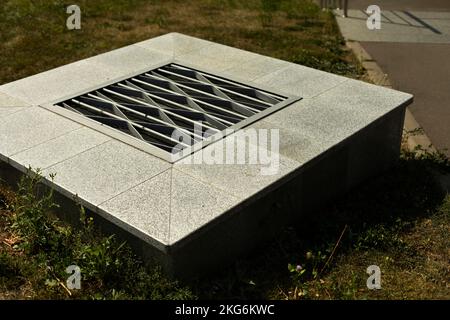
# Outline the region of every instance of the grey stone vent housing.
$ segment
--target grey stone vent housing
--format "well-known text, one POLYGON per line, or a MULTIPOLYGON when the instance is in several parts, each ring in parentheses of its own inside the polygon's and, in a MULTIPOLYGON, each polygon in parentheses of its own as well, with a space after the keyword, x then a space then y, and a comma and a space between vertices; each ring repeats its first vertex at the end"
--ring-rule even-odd
MULTIPOLYGON (((56 173, 55 180, 46 179, 44 184, 55 189, 65 218, 77 220, 77 204, 81 204, 91 211, 104 229, 127 238, 132 246, 146 259, 155 260, 169 273, 185 277, 200 275, 227 263, 278 234, 283 226, 302 223, 302 218, 370 177, 387 169, 398 159, 405 108, 413 100, 411 95, 215 43, 176 33, 170 33, 0 86, 0 177, 13 184, 28 167, 41 168, 44 175, 56 173), (126 133, 104 122, 91 119, 70 101, 106 86, 116 84, 141 74, 168 66, 193 69, 197 72, 205 72, 289 101, 282 106, 242 124, 238 129, 280 129, 279 171, 272 175, 261 175, 261 166, 252 164, 196 164, 186 160, 211 150, 217 142, 202 145, 186 154, 182 160, 167 159, 159 146, 142 139, 131 129, 126 133)), ((112 111, 108 116, 120 114, 114 107, 91 101, 112 111)), ((239 131, 224 137, 223 142, 234 138, 239 131)), ((249 148, 263 148, 253 141, 249 148)), ((210 92, 221 94, 209 88, 210 92)))

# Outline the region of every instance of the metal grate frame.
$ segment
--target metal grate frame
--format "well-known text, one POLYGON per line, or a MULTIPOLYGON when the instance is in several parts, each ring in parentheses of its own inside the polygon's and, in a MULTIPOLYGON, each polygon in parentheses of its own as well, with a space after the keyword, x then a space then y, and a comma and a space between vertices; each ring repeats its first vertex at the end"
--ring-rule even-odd
POLYGON ((145 72, 137 74, 54 104, 126 134, 164 151, 166 160, 178 160, 205 146, 216 139, 216 135, 225 136, 225 129, 237 130, 302 98, 296 97, 287 97, 250 86, 224 77, 176 63, 168 63, 145 72))

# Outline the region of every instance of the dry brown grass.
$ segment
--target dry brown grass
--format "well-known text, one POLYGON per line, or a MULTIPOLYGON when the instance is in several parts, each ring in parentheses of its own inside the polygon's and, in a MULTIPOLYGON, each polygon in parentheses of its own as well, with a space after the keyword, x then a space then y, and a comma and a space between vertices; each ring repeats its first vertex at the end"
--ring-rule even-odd
POLYGON ((33 9, 23 5, 24 1, 8 0, 6 5, 0 8, 0 51, 0 84, 15 80, 94 55, 173 31, 191 35, 282 59, 301 63, 329 71, 357 77, 362 74, 353 56, 343 49, 342 41, 333 18, 327 13, 319 11, 305 0, 293 0, 285 1, 271 9, 264 8, 259 0, 239 1, 218 1, 200 0, 176 1, 172 0, 158 1, 134 0, 130 1, 118 0, 78 1, 82 11, 82 30, 69 31, 65 27, 66 16, 64 1, 36 1, 33 9))

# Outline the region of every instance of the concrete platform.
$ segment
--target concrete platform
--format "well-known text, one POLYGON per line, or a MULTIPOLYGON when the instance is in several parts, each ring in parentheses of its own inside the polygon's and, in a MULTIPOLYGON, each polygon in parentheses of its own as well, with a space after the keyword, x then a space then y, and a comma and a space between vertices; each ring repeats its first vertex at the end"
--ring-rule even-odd
MULTIPOLYGON (((7 84, 0 88, 0 174, 12 183, 13 171, 26 172, 27 167, 41 168, 46 176, 56 172, 55 180, 46 179, 46 184, 56 189, 61 197, 73 203, 80 203, 98 217, 98 221, 112 227, 113 232, 123 234, 145 258, 157 260, 168 273, 184 277, 197 276, 226 264, 264 242, 276 236, 283 226, 301 223, 303 217, 370 177, 388 169, 398 157, 405 106, 412 102, 411 95, 320 71, 176 33, 165 35, 7 84), (251 124, 247 128, 280 129, 279 167, 277 171, 269 175, 261 174, 262 164, 189 164, 190 158, 211 153, 217 142, 175 163, 165 161, 144 147, 144 142, 131 138, 124 138, 122 133, 84 120, 67 112, 62 112, 53 104, 149 69, 166 61, 216 71, 223 77, 278 94, 299 96, 304 98, 251 124)), ((247 147, 260 150, 265 146, 256 141, 247 147)), ((223 139, 235 139, 237 132, 223 139)))

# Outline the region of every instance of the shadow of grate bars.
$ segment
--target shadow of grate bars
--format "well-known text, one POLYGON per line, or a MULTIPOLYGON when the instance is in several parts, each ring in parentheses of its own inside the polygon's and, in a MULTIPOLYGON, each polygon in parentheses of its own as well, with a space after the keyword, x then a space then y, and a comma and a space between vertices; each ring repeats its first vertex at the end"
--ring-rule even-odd
POLYGON ((172 63, 163 66, 56 104, 56 105, 80 114, 89 118, 139 139, 170 153, 175 154, 218 133, 223 133, 226 128, 237 129, 281 108, 300 98, 289 98, 251 87, 214 75, 176 64, 172 63))

